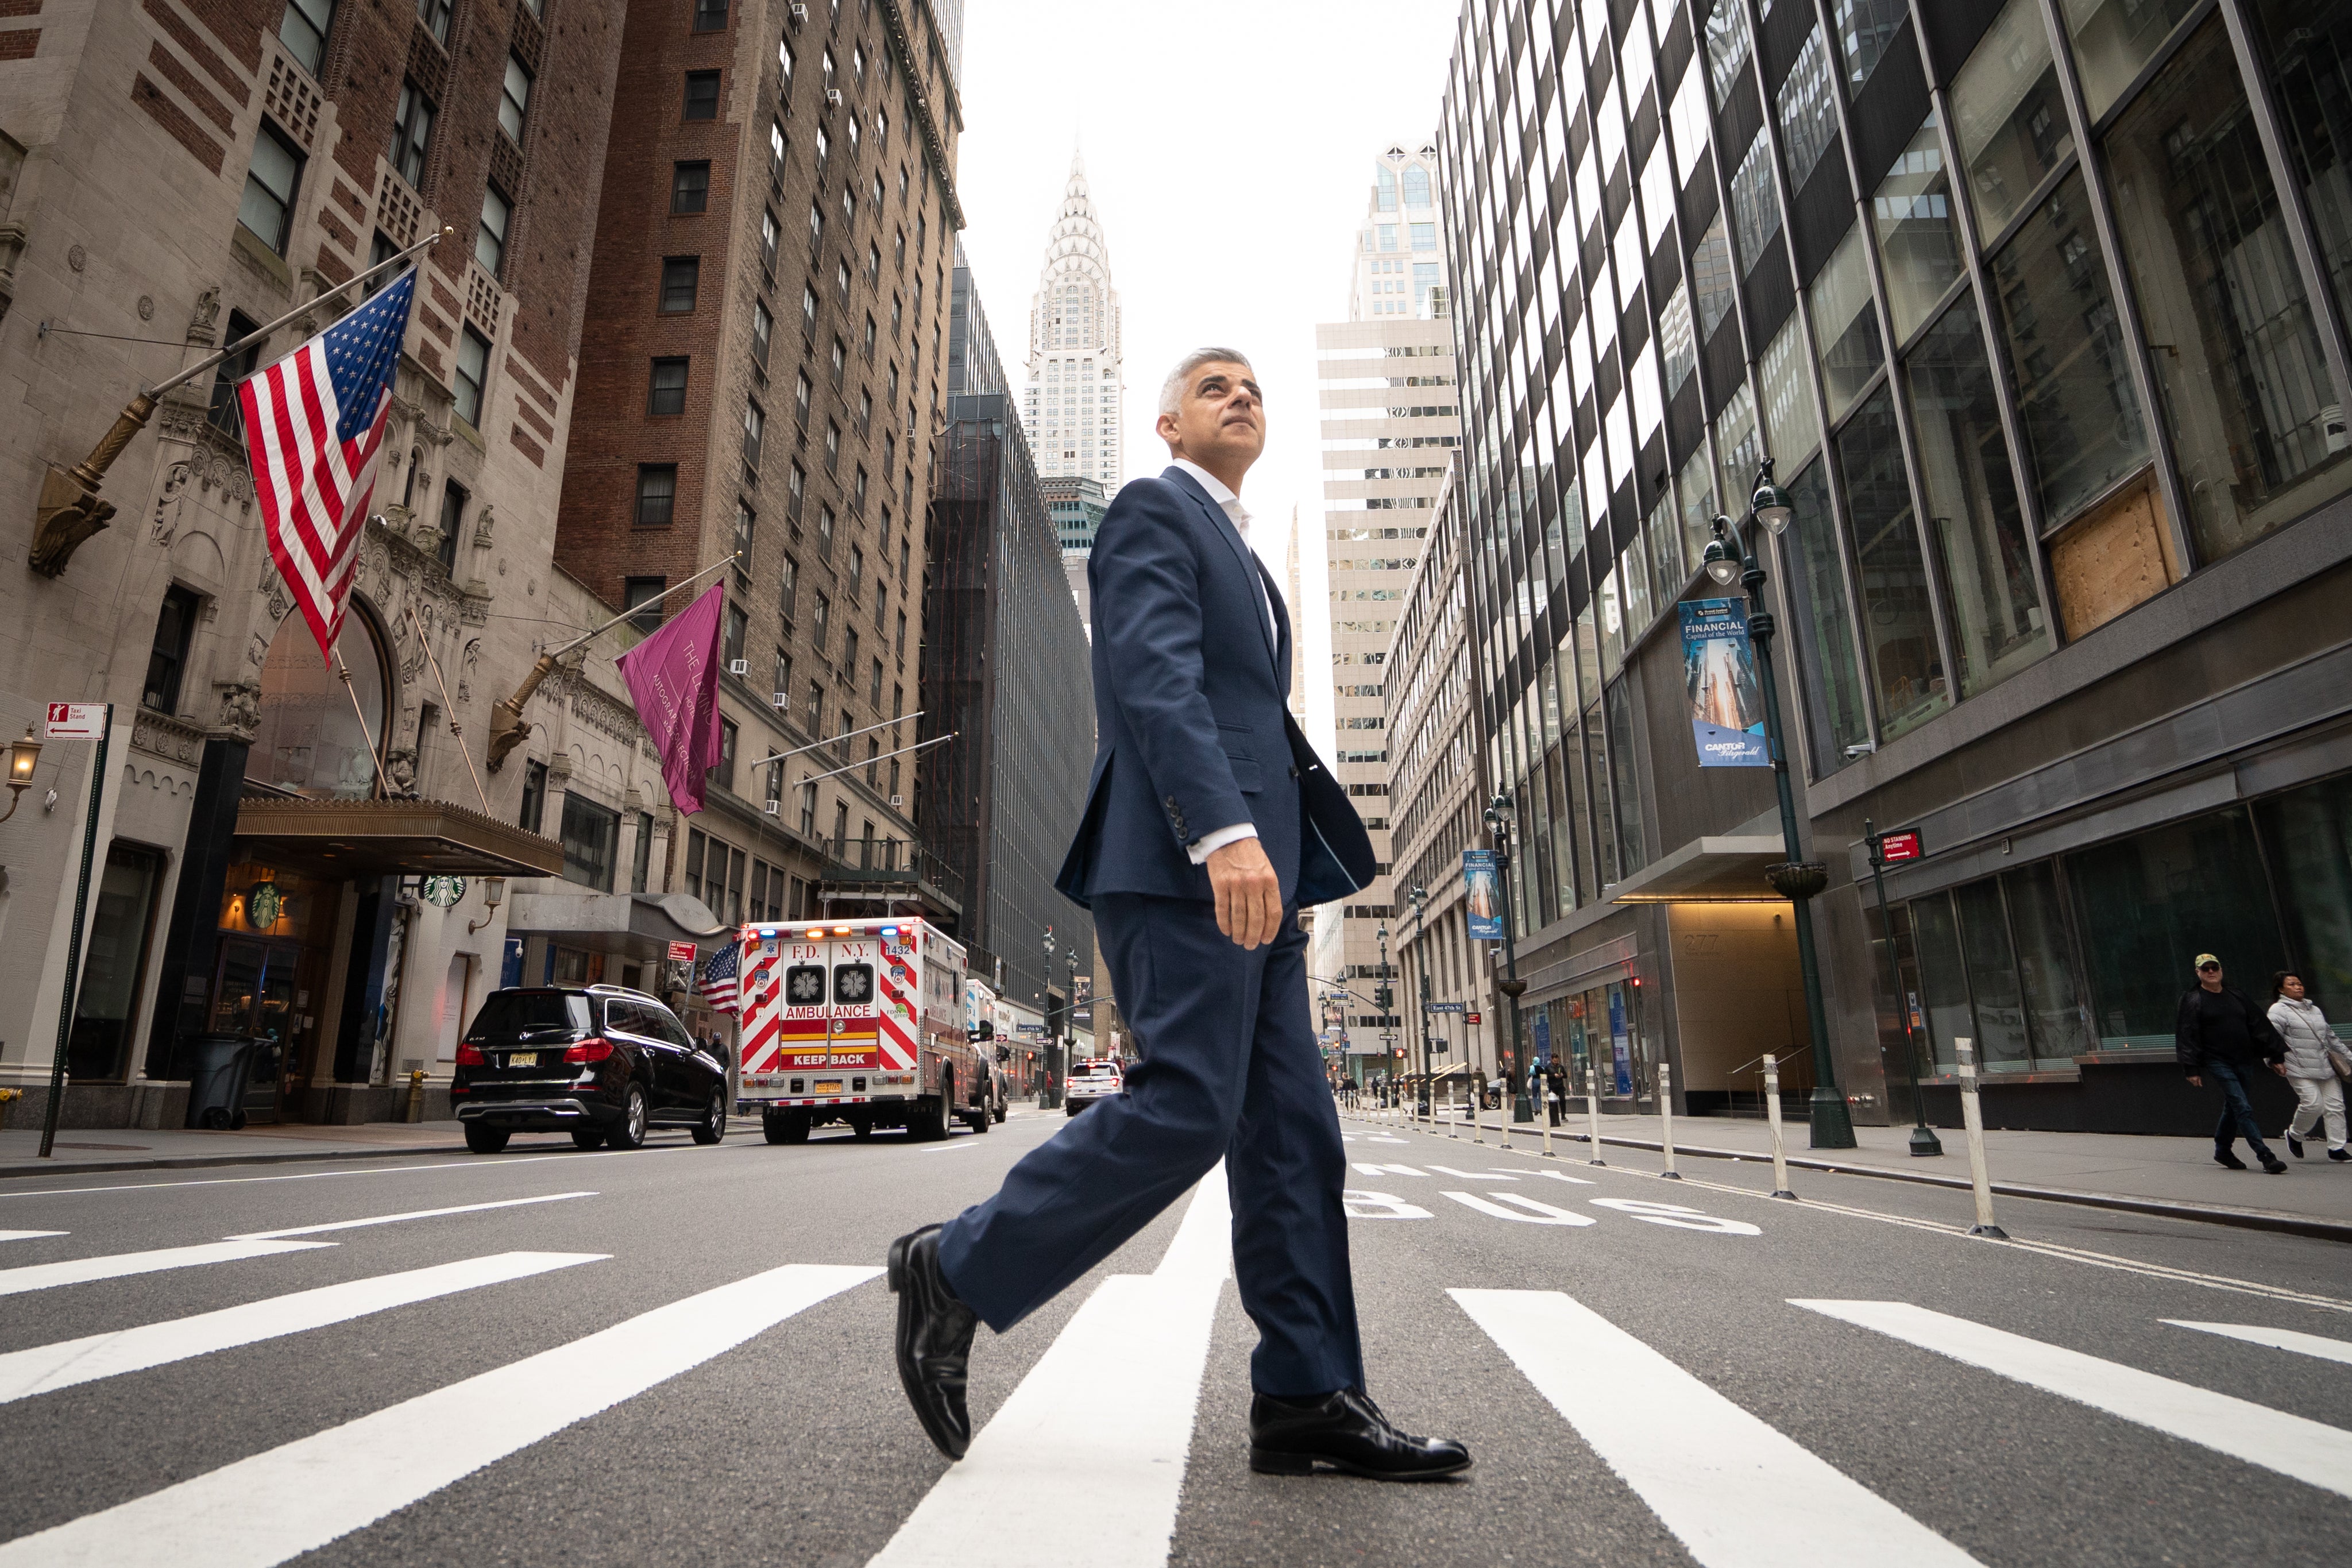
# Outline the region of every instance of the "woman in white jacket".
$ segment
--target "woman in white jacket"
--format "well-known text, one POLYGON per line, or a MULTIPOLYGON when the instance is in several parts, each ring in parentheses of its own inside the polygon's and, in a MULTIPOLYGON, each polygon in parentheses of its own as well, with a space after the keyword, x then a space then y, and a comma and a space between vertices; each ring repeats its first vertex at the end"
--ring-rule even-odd
POLYGON ((2324 1119, 2330 1161, 2352 1163, 2352 1151, 2347 1151, 2346 1107, 2343 1084, 2329 1058, 2348 1055, 2319 1008, 2307 995, 2302 977, 2291 971, 2274 976, 2274 1000, 2267 1015, 2286 1047, 2286 1058, 2279 1068, 2295 1092, 2299 1102, 2285 1132, 2289 1150, 2297 1159, 2303 1158, 2302 1140, 2324 1119))

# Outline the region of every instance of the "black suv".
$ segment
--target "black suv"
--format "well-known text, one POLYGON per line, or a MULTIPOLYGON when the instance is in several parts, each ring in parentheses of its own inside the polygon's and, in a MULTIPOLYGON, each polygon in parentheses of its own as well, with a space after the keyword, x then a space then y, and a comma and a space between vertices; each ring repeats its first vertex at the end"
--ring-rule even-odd
POLYGON ((618 986, 503 988, 488 996, 458 1048, 451 1092, 470 1151, 499 1152, 514 1132, 568 1131, 580 1148, 638 1149, 651 1126, 686 1126, 698 1143, 718 1143, 724 1135, 729 1105, 726 1068, 715 1056, 698 1047, 670 1009, 654 996, 618 986))

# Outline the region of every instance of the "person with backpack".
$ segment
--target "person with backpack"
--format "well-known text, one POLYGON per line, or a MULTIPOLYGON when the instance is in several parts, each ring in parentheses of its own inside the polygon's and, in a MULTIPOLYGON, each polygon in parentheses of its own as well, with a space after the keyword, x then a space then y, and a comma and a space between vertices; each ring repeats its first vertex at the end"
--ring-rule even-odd
POLYGON ((2177 1016, 2176 1048, 2190 1086, 2201 1089, 2206 1074, 2215 1078, 2225 1099, 2214 1132, 2216 1163, 2234 1171, 2247 1168, 2231 1146, 2242 1135, 2267 1173, 2284 1173, 2287 1168, 2263 1140, 2245 1086, 2250 1073, 2259 1065, 2269 1064, 2277 1071, 2287 1052, 2267 1016, 2242 993, 2222 984, 2222 966, 2217 955, 2208 952, 2195 955, 2197 981, 2181 997, 2177 1016))
POLYGON ((2352 1150, 2347 1150, 2343 1073, 2352 1070, 2352 1057, 2311 998, 2300 974, 2285 970, 2274 976, 2274 999, 2266 1016, 2286 1048, 2282 1071, 2297 1096, 2298 1105, 2284 1131, 2290 1152, 2298 1160, 2304 1157, 2302 1140, 2324 1123, 2331 1162, 2352 1163, 2352 1150))

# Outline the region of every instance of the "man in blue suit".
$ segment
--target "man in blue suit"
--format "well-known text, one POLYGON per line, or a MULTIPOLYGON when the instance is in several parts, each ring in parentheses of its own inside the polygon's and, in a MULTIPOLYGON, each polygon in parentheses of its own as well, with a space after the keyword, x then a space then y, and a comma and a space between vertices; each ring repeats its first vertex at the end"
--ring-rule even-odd
POLYGON ((924 1430, 953 1459, 971 1440, 964 1384, 976 1321, 1003 1332, 1102 1261, 1224 1159, 1231 1197, 1235 1280, 1261 1338, 1252 1358, 1251 1466, 1264 1472, 1307 1475, 1324 1468, 1384 1479, 1417 1479, 1457 1473, 1471 1462, 1460 1443, 1409 1436, 1391 1426, 1366 1394, 1346 1236, 1344 1149, 1311 1023, 1298 908, 1341 898, 1373 880, 1375 854, 1359 816, 1286 710, 1293 635, 1278 591, 1249 546, 1238 489, 1265 440, 1262 395, 1245 358, 1217 347, 1188 354, 1162 386, 1157 430, 1175 460, 1162 475, 1126 485, 1099 526, 1089 565, 1098 745, 1084 815, 1056 885, 1092 913, 1121 1009, 1145 1047, 1123 1094, 1100 1103, 1018 1163, 991 1200, 892 1244, 889 1287, 898 1296, 898 1364, 924 1430))

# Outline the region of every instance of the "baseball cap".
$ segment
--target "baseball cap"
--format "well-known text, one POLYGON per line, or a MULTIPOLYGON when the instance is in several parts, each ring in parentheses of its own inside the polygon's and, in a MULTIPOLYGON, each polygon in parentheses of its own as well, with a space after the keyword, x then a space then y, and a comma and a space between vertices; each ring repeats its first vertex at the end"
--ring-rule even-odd
POLYGON ((2219 967, 2221 963, 2217 955, 2210 952, 2204 952, 2195 955, 2194 967, 2200 970, 2209 966, 2219 967))

